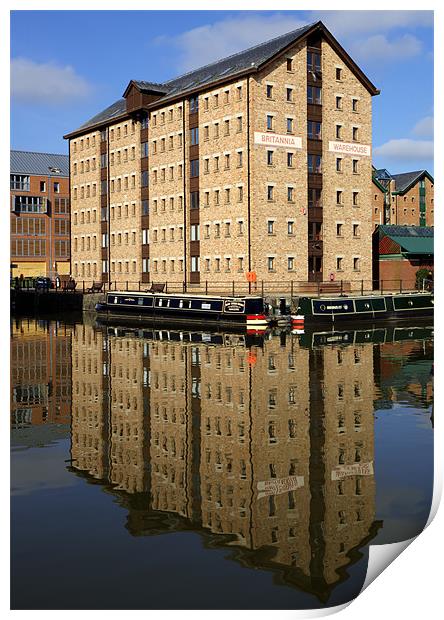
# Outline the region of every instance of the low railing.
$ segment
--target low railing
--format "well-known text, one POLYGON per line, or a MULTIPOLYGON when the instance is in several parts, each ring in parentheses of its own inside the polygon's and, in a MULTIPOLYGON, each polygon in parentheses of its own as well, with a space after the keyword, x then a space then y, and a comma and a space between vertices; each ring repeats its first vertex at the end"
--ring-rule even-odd
MULTIPOLYGON (((157 284, 165 284, 164 293, 200 293, 210 295, 242 296, 250 294, 274 298, 280 297, 321 296, 361 295, 412 292, 424 290, 430 290, 430 285, 423 286, 412 279, 398 279, 374 281, 370 280, 342 280, 315 282, 299 281, 293 280, 280 282, 276 281, 260 280, 254 283, 243 282, 234 280, 222 282, 204 280, 197 284, 192 284, 181 281, 173 281, 163 280, 159 278, 147 283, 136 280, 124 280, 119 279, 104 283, 100 292, 118 291, 139 292, 150 291, 153 282, 157 284)), ((76 280, 76 292, 87 293, 97 292, 96 281, 92 280, 76 280)))

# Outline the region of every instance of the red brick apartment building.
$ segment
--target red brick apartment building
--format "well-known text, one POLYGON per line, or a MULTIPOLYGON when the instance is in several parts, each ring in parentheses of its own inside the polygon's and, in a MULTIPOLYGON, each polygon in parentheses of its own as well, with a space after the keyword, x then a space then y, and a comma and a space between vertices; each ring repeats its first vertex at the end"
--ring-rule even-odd
POLYGON ((391 175, 386 169, 373 170, 373 210, 372 215, 373 227, 386 224, 406 226, 434 226, 434 179, 427 170, 422 170, 391 175))
POLYGON ((12 150, 10 154, 10 176, 11 244, 10 248, 11 264, 11 276, 48 276, 53 278, 57 275, 70 274, 70 212, 69 189, 69 158, 65 155, 12 150))

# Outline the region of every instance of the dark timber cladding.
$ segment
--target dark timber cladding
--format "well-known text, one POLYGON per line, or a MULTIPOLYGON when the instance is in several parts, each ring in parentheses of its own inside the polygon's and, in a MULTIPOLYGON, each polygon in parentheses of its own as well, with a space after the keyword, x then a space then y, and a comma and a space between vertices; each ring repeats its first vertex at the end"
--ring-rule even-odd
POLYGON ((200 283, 200 215, 199 189, 199 141, 198 96, 190 98, 188 102, 189 110, 188 122, 189 136, 189 189, 190 211, 189 231, 188 231, 190 242, 189 246, 190 250, 190 284, 196 284, 200 283))
POLYGON ((320 33, 315 33, 307 38, 307 136, 308 178, 307 186, 308 192, 308 281, 323 281, 323 252, 322 229, 323 220, 322 199, 322 93, 321 38, 320 33))
POLYGON ((101 258, 102 262, 101 273, 101 281, 109 284, 110 276, 109 266, 110 264, 110 245, 109 241, 110 237, 110 190, 109 167, 109 131, 108 127, 101 131, 100 138, 100 194, 101 216, 101 258))
POLYGON ((140 193, 141 209, 142 252, 142 282, 149 282, 149 241, 148 237, 149 225, 149 171, 148 132, 148 115, 145 111, 139 118, 141 123, 140 142, 141 156, 140 177, 141 195, 140 193))

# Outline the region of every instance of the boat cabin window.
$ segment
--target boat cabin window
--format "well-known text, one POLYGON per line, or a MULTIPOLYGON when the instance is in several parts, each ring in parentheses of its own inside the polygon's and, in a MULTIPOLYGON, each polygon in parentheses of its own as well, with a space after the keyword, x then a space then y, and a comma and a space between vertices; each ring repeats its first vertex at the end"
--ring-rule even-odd
POLYGON ((261 298, 246 298, 246 302, 245 311, 248 314, 263 314, 264 312, 264 306, 263 299, 261 298))

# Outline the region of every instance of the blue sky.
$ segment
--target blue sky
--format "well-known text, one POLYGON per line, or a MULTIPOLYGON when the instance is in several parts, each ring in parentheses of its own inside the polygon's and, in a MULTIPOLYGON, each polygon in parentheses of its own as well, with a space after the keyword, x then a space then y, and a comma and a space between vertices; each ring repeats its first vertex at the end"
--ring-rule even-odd
POLYGON ((68 145, 61 136, 73 129, 120 97, 130 79, 144 79, 159 82, 311 22, 321 19, 382 93, 373 99, 373 160, 376 167, 385 167, 393 173, 426 168, 433 173, 433 15, 431 11, 118 11, 13 11, 11 15, 11 148, 66 153, 68 145))

